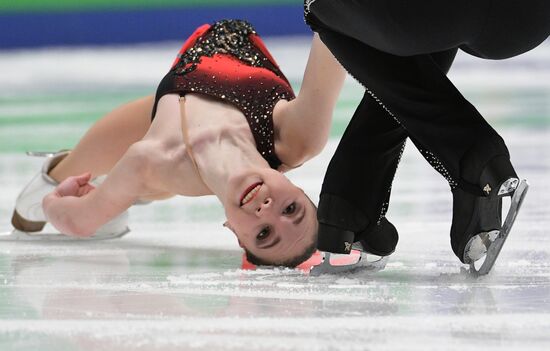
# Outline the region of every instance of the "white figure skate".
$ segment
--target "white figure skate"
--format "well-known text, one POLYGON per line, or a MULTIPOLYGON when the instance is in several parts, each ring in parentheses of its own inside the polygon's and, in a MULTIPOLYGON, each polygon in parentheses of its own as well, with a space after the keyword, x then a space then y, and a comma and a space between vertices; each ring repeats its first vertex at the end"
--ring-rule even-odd
MULTIPOLYGON (((62 151, 55 153, 27 152, 31 156, 36 156, 47 157, 40 172, 31 180, 18 196, 12 219, 12 224, 15 229, 12 232, 0 235, 0 241, 44 240, 49 241, 53 240, 58 241, 76 241, 95 240, 112 239, 120 237, 126 234, 130 231, 127 225, 128 221, 128 213, 126 211, 101 227, 98 230, 93 236, 82 238, 70 236, 60 233, 49 233, 43 232, 46 220, 42 207, 42 199, 48 194, 54 190, 58 183, 48 175, 48 172, 64 158, 68 155, 69 151, 62 151)), ((100 184, 104 177, 99 177, 90 182, 96 186, 100 184)))

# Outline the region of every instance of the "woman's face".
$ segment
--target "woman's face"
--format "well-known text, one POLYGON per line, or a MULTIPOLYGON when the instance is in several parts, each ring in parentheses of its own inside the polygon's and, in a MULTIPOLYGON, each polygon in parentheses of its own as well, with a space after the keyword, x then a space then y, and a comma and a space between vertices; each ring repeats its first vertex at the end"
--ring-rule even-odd
POLYGON ((272 169, 262 168, 235 177, 230 180, 228 195, 224 202, 227 224, 236 235, 240 245, 256 256, 268 262, 281 263, 299 256, 316 240, 317 224, 315 207, 300 188, 296 187, 281 173, 272 169))

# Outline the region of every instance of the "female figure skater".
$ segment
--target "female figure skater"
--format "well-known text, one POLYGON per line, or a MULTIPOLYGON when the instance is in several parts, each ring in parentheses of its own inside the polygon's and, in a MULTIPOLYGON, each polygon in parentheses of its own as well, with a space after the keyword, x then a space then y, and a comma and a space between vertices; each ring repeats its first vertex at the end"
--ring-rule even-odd
POLYGON ((64 234, 82 237, 91 236, 99 230, 110 232, 123 230, 126 226, 124 212, 136 202, 162 199, 177 195, 190 196, 216 195, 224 207, 227 218, 226 226, 234 232, 252 263, 294 266, 306 260, 315 250, 317 227, 315 207, 301 189, 293 185, 282 173, 300 165, 320 152, 327 141, 333 109, 345 77, 345 72, 315 34, 300 93, 296 98, 288 81, 250 24, 239 20, 225 20, 198 28, 182 47, 169 72, 160 83, 156 95, 143 98, 120 107, 99 120, 87 133, 72 152, 59 153, 47 161, 42 170, 18 197, 12 222, 16 229, 27 232, 40 231, 47 220, 64 234), (98 186, 90 185, 89 180, 106 173, 106 179, 98 186))
POLYGON ((396 247, 398 236, 394 227, 385 217, 389 202, 392 181, 407 138, 411 140, 431 165, 448 180, 453 196, 453 213, 451 240, 453 251, 462 262, 471 264, 482 257, 496 239, 500 240, 491 254, 494 262, 511 224, 503 226, 501 216, 501 197, 515 194, 510 219, 512 223, 528 185, 518 188, 518 179, 504 141, 446 77, 458 49, 481 58, 503 59, 527 52, 545 40, 550 35, 550 3, 546 0, 529 0, 520 2, 512 0, 493 0, 450 2, 433 0, 416 1, 394 0, 362 0, 354 1, 306 0, 305 5, 306 20, 339 61, 366 89, 363 99, 356 111, 331 161, 324 180, 318 212, 320 249, 336 252, 349 252, 351 242, 359 242, 367 252, 388 256, 396 247))

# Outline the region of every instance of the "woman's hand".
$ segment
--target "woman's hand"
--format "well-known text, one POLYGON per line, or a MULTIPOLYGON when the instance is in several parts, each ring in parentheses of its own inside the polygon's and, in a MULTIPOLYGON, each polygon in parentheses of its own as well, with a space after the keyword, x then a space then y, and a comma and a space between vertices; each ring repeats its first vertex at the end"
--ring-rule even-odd
POLYGON ((58 185, 54 191, 55 195, 59 197, 71 196, 80 197, 87 194, 91 191, 95 189, 95 187, 88 183, 91 177, 91 173, 87 172, 78 176, 73 176, 69 177, 63 181, 58 185))
POLYGON ((54 191, 43 198, 42 205, 47 220, 62 233, 80 237, 87 237, 93 235, 100 227, 128 209, 138 199, 149 192, 147 187, 148 167, 148 152, 150 152, 150 146, 142 141, 132 145, 111 170, 103 183, 97 188, 88 183, 91 177, 91 173, 85 173, 78 176, 69 177, 56 187, 54 191))
POLYGON ((82 220, 78 218, 78 214, 90 215, 82 210, 82 201, 85 195, 89 193, 96 188, 87 182, 91 179, 91 173, 88 172, 78 176, 73 176, 66 179, 57 186, 54 191, 47 195, 43 200, 42 204, 45 216, 50 223, 61 232, 70 235, 79 236, 83 237, 92 235, 96 230, 90 226, 81 224, 82 220))

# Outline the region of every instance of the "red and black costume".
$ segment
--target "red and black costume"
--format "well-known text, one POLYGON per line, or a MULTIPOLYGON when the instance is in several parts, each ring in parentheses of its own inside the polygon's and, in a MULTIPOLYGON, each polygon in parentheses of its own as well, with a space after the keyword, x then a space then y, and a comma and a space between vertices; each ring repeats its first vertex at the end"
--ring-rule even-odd
POLYGON ((273 169, 279 167, 281 163, 274 151, 273 107, 281 99, 292 100, 295 96, 290 84, 265 46, 263 42, 249 23, 239 20, 223 20, 210 25, 206 24, 198 28, 184 44, 170 70, 160 83, 156 95, 152 116, 154 118, 159 100, 163 95, 176 93, 182 96, 188 93, 200 93, 229 102, 241 110, 248 122, 255 140, 257 149, 273 169))

